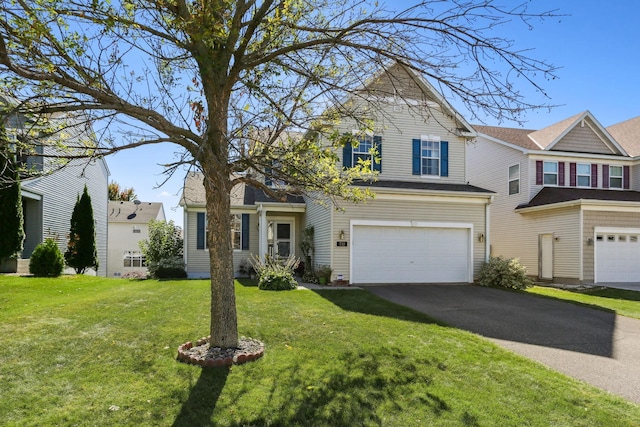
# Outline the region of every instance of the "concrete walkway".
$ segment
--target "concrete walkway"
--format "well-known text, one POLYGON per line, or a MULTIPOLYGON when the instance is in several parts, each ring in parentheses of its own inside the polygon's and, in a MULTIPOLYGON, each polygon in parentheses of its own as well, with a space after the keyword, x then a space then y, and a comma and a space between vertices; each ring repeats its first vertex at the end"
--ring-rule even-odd
POLYGON ((636 403, 640 403, 640 320, 617 316, 614 312, 599 310, 557 300, 521 293, 468 285, 386 285, 363 287, 368 291, 381 297, 425 313, 450 325, 482 335, 497 344, 523 356, 540 362, 557 371, 586 382, 636 403))

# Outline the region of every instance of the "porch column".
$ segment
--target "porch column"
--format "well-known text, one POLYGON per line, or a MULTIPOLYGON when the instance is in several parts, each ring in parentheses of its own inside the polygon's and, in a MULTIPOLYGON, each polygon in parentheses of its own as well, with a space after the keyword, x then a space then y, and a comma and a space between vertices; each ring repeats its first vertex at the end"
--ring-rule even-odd
POLYGON ((259 205, 257 210, 259 215, 259 257, 263 262, 267 253, 268 247, 268 240, 267 225, 266 214, 267 212, 262 205, 259 205))

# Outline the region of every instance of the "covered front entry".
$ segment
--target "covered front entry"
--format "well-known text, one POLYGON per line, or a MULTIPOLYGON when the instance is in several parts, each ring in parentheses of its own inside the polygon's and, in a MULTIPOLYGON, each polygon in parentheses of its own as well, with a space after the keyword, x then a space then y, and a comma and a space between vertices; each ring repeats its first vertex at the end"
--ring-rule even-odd
POLYGON ((640 282, 640 229, 595 227, 595 283, 616 282, 640 282))
POLYGON ((472 282, 472 226, 468 224, 459 224, 400 222, 390 222, 352 221, 351 282, 356 284, 377 283, 449 283, 472 282))

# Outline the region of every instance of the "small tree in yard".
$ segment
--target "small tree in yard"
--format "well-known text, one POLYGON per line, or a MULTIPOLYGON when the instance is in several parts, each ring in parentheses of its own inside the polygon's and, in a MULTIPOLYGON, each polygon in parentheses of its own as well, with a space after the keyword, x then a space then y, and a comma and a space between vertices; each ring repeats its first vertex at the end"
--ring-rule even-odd
POLYGON ((149 222, 149 239, 140 242, 139 246, 145 257, 148 269, 151 276, 159 278, 179 278, 186 277, 182 255, 183 255, 183 241, 180 227, 176 226, 173 221, 159 221, 153 220, 149 222))
POLYGON ((95 227, 93 211, 91 201, 86 184, 82 195, 77 201, 72 214, 67 251, 65 252, 64 257, 67 265, 75 270, 77 274, 83 274, 87 268, 93 268, 97 271, 98 267, 98 263, 95 234, 95 227))
POLYGON ((17 257, 23 249, 24 234, 23 225, 23 216, 20 189, 19 173, 13 160, 13 154, 9 148, 9 143, 4 126, 0 120, 0 262, 4 259, 17 257))

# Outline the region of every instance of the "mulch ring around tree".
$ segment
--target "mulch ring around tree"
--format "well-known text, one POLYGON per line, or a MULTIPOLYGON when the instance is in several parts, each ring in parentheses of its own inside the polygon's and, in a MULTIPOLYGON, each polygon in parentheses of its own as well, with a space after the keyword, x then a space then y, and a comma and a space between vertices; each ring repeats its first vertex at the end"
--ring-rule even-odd
POLYGON ((264 354, 264 344, 257 340, 251 338, 241 337, 238 341, 238 347, 234 348, 230 348, 210 347, 210 337, 205 337, 197 341, 195 347, 192 342, 187 342, 178 347, 178 353, 177 360, 186 363, 197 365, 204 367, 221 367, 230 366, 234 364, 241 364, 258 359, 264 354))

